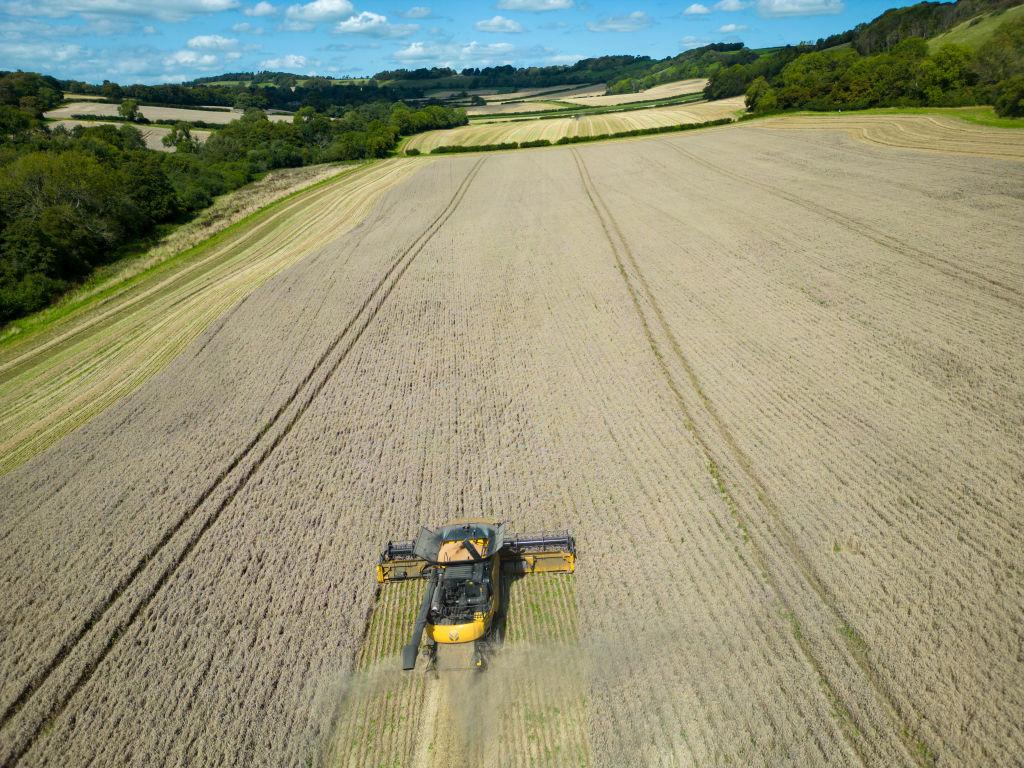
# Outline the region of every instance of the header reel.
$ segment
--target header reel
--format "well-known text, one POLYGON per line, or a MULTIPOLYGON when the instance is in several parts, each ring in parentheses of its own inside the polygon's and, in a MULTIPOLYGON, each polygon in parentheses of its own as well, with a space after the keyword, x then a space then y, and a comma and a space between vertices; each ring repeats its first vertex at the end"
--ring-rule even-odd
POLYGON ((409 642, 403 649, 403 669, 414 669, 424 631, 428 634, 427 646, 433 659, 438 644, 475 642, 474 661, 478 670, 484 666, 484 650, 493 634, 493 622, 501 604, 502 574, 521 575, 540 573, 574 573, 576 552, 574 537, 568 533, 506 534, 506 525, 474 521, 447 525, 436 529, 422 528, 416 541, 388 542, 376 568, 377 581, 382 584, 413 579, 426 579, 427 585, 409 642))

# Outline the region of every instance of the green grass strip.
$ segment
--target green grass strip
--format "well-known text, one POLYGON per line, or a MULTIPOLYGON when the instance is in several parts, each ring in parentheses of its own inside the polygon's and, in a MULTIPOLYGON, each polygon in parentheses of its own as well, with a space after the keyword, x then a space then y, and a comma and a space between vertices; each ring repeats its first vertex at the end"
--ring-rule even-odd
MULTIPOLYGON (((246 229, 260 223, 270 217, 276 210, 297 197, 335 183, 376 161, 370 161, 351 166, 330 177, 280 197, 193 246, 158 262, 145 270, 119 281, 115 281, 95 293, 70 297, 62 302, 12 322, 2 331, 3 335, 0 339, 0 357, 14 348, 25 346, 61 322, 86 313, 120 294, 124 293, 151 279, 163 276, 197 258, 246 229)), ((87 280, 79 290, 79 295, 97 282, 87 280)), ((99 277, 99 282, 111 278, 99 277)))

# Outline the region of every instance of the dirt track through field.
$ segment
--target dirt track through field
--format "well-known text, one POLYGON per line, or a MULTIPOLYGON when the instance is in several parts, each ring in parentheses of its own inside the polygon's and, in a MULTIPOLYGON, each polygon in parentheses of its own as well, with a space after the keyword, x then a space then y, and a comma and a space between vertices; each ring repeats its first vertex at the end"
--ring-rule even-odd
POLYGON ((1020 646, 1024 440, 1024 264, 1015 245, 1024 241, 1021 163, 969 154, 954 155, 872 146, 829 128, 799 131, 752 125, 648 140, 432 160, 383 195, 365 222, 265 282, 146 384, 0 481, 3 603, 0 612, 0 765, 158 764, 348 765, 435 760, 421 734, 456 733, 452 746, 472 741, 468 718, 446 709, 444 690, 418 688, 383 664, 410 624, 415 595, 393 592, 394 621, 374 610, 373 562, 386 540, 412 536, 419 525, 472 516, 508 520, 519 530, 570 528, 581 550, 572 593, 552 592, 510 627, 509 669, 550 670, 571 658, 585 712, 555 714, 531 677, 486 716, 503 729, 499 762, 608 765, 1006 765, 1022 752, 1020 646), (572 615, 580 630, 569 646, 532 656, 514 644, 557 640, 572 615), (353 717, 349 700, 377 702, 353 717))

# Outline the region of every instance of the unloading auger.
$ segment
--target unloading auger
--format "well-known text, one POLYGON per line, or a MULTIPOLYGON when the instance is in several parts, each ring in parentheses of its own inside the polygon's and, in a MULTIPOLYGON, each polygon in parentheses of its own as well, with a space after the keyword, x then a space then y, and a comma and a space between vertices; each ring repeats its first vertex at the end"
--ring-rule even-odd
POLYGON ((404 646, 402 657, 403 669, 412 670, 415 666, 424 632, 428 634, 424 647, 433 663, 439 644, 474 643, 473 666, 483 669, 490 645, 496 641, 495 619, 502 603, 503 574, 574 573, 576 556, 575 539, 567 532, 556 534, 506 534, 506 524, 471 521, 452 523, 436 529, 423 528, 414 542, 388 542, 377 566, 377 580, 381 584, 409 579, 425 579, 427 583, 409 643, 404 646))

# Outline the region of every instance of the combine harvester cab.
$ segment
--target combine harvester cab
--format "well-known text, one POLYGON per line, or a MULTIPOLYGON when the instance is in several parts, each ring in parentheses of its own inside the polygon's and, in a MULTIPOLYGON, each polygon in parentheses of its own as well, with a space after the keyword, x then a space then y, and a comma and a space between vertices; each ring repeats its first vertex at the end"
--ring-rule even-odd
POLYGON ((490 645, 497 643, 495 619, 501 610, 505 575, 511 576, 553 572, 573 573, 575 569, 575 540, 569 533, 549 534, 506 535, 506 525, 477 521, 450 523, 437 529, 422 528, 416 540, 411 542, 389 542, 377 566, 377 581, 382 584, 409 579, 426 579, 427 585, 409 642, 403 649, 403 670, 414 669, 424 631, 427 635, 426 648, 433 665, 439 645, 474 643, 472 665, 482 670, 490 645))

